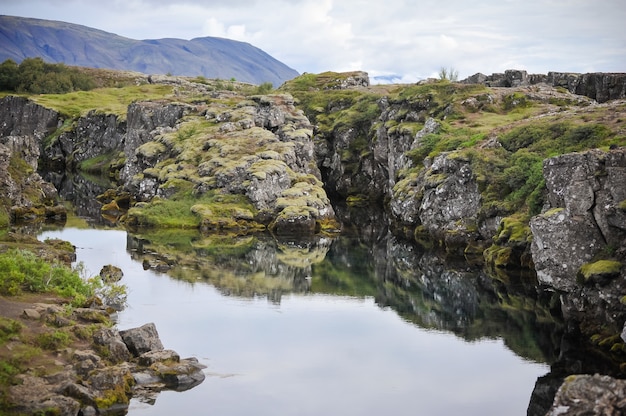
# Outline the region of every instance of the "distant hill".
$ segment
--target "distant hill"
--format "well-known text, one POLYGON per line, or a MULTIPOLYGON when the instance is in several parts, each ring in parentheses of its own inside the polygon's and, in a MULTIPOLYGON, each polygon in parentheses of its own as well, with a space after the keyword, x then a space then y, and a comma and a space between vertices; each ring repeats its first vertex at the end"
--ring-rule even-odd
POLYGON ((149 74, 166 74, 190 76, 202 75, 208 78, 230 79, 257 84, 270 82, 277 86, 298 75, 298 72, 275 59, 260 49, 246 43, 217 37, 205 37, 186 40, 169 38, 150 40, 136 40, 80 25, 56 21, 0 15, 0 62, 11 59, 18 63, 28 57, 40 57, 47 62, 55 63, 62 62, 69 65, 136 71, 149 74))

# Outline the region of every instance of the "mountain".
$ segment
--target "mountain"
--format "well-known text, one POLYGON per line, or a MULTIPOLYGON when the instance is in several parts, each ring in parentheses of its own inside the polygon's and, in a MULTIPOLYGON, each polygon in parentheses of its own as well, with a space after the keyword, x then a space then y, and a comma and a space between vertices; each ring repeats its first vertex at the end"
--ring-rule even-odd
POLYGON ((28 57, 40 57, 48 62, 55 63, 62 62, 69 65, 136 71, 149 74, 166 74, 190 76, 202 75, 208 78, 230 79, 257 84, 270 82, 276 86, 297 76, 298 72, 275 59, 260 49, 246 43, 217 37, 204 37, 187 40, 170 38, 149 40, 136 40, 80 25, 57 21, 0 15, 0 62, 11 59, 18 63, 28 57))

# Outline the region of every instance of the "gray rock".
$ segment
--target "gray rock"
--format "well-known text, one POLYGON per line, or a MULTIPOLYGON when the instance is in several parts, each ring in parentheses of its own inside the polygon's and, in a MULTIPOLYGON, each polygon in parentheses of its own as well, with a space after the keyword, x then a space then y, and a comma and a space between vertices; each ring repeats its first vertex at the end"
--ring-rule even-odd
POLYGON ((94 333, 93 339, 96 344, 104 347, 109 351, 108 357, 112 362, 117 363, 127 361, 131 358, 131 354, 118 331, 110 328, 104 328, 94 333))
POLYGON ((531 220, 530 225, 533 236, 531 251, 539 281, 561 291, 570 292, 576 288, 575 278, 580 266, 589 261, 598 253, 608 246, 621 247, 626 239, 626 224, 623 211, 617 207, 626 197, 626 147, 605 152, 598 150, 569 154, 547 159, 543 167, 549 205, 547 211, 531 220))
POLYGON ((139 357, 138 361, 139 365, 148 367, 155 363, 160 362, 165 362, 178 363, 180 360, 180 356, 175 351, 171 350, 161 350, 159 351, 150 351, 143 354, 139 357))
POLYGON ((102 268, 99 274, 103 281, 108 283, 113 282, 117 282, 122 279, 123 275, 123 271, 118 267, 111 265, 106 265, 102 267, 102 268))
POLYGON ((517 87, 545 83, 555 87, 564 87, 572 93, 589 97, 600 103, 615 99, 621 99, 626 97, 626 73, 589 73, 583 74, 573 73, 551 72, 547 74, 529 74, 522 70, 508 70, 503 73, 495 73, 488 76, 478 73, 460 82, 468 84, 483 84, 493 87, 517 87))
POLYGON ((119 331, 119 333, 131 353, 136 357, 138 357, 143 354, 150 351, 159 351, 164 349, 164 348, 158 334, 156 327, 153 323, 149 323, 140 327, 119 331))
POLYGON ((27 319, 35 320, 39 320, 41 317, 41 315, 37 310, 33 309, 24 309, 23 314, 27 319))

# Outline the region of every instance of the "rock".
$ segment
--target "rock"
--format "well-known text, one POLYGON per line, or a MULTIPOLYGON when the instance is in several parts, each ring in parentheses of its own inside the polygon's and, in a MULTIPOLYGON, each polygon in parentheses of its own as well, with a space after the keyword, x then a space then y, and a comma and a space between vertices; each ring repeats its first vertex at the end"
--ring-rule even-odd
POLYGON ((167 387, 182 391, 187 390, 201 383, 206 378, 202 370, 206 367, 198 363, 196 359, 192 358, 183 360, 178 363, 167 365, 160 363, 155 364, 155 369, 167 387))
POLYGON ((549 210, 531 220, 530 225, 533 235, 531 250, 539 281, 562 291, 570 291, 574 288, 576 275, 583 264, 589 261, 608 245, 621 246, 626 240, 626 226, 622 221, 622 213, 617 207, 626 196, 626 147, 606 152, 596 150, 559 156, 545 160, 543 169, 548 191, 549 210))
POLYGON ((626 316, 626 309, 621 301, 626 289, 626 274, 623 266, 626 249, 626 228, 619 205, 626 197, 626 148, 618 148, 606 152, 598 150, 563 155, 545 160, 543 168, 546 181, 548 205, 543 213, 531 219, 530 226, 532 233, 531 253, 539 282, 547 288, 559 292, 563 317, 574 327, 580 327, 584 335, 591 337, 598 327, 619 334, 622 330, 626 316))
POLYGON ((41 318, 41 315, 37 310, 33 309, 24 309, 23 314, 27 319, 38 320, 41 318))
POLYGON ((28 375, 19 376, 21 381, 20 384, 13 385, 8 388, 8 395, 15 406, 11 409, 14 414, 26 414, 30 415, 41 414, 55 414, 73 416, 78 414, 80 407, 79 401, 61 394, 55 392, 54 387, 47 384, 41 378, 28 375))
POLYGON ((459 82, 469 84, 483 84, 493 87, 516 87, 546 83, 552 86, 565 88, 572 93, 589 97, 600 103, 615 99, 621 99, 626 97, 626 73, 590 73, 582 74, 572 73, 550 72, 546 75, 540 74, 529 74, 522 70, 508 70, 503 73, 495 73, 489 76, 479 73, 459 82))
POLYGON ((164 349, 155 326, 154 323, 149 323, 140 327, 131 329, 123 330, 119 332, 124 342, 127 346, 130 352, 136 357, 138 357, 143 354, 150 351, 159 351, 164 349))
POLYGON ((105 347, 108 351, 108 358, 114 363, 118 363, 127 361, 131 358, 131 354, 118 331, 110 328, 103 328, 94 333, 93 339, 96 344, 105 347))
POLYGON ((123 271, 118 267, 111 265, 106 265, 102 267, 102 268, 99 274, 105 283, 118 282, 123 276, 123 271))
POLYGON ((597 375, 573 375, 566 378, 557 393, 552 406, 546 416, 572 416, 595 415, 616 415, 623 414, 626 410, 626 381, 595 374, 597 375))
POLYGON ((158 351, 150 351, 140 355, 138 361, 139 365, 148 367, 157 362, 169 362, 176 363, 180 361, 180 356, 175 351, 171 350, 160 350, 158 351))
POLYGON ((101 367, 101 359, 95 352, 90 350, 84 351, 75 351, 73 355, 74 366, 75 370, 79 375, 84 376, 88 375, 91 371, 97 368, 101 367))

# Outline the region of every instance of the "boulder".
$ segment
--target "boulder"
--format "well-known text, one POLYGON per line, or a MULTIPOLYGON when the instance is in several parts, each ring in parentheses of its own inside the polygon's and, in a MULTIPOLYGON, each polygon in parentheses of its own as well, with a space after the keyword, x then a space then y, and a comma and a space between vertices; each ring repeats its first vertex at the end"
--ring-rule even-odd
POLYGON ((119 331, 123 341, 126 345, 131 353, 136 357, 138 357, 143 354, 150 351, 159 351, 164 349, 163 345, 159 337, 156 327, 153 323, 149 323, 140 327, 119 331))
POLYGON ((93 337, 94 343, 107 349, 108 353, 108 359, 114 363, 118 363, 128 361, 131 357, 131 355, 119 332, 111 328, 103 328, 94 333, 93 337))
POLYGON ((99 274, 102 279, 105 283, 118 282, 123 276, 123 271, 118 267, 111 265, 106 265, 102 267, 102 268, 99 274))

